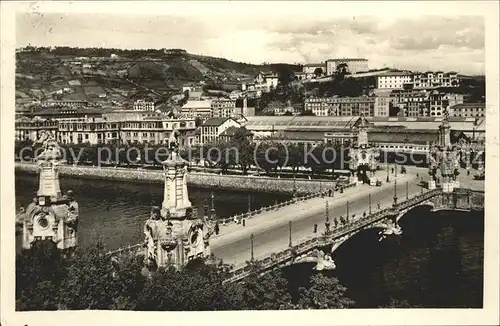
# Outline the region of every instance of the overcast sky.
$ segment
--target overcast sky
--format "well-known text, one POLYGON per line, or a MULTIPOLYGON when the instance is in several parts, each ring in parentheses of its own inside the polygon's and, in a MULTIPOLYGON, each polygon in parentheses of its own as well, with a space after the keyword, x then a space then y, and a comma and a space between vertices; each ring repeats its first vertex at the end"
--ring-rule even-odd
POLYGON ((19 13, 16 17, 16 46, 21 47, 29 44, 40 46, 65 46, 129 48, 182 48, 192 53, 222 57, 232 60, 253 63, 271 62, 304 63, 319 62, 338 57, 362 57, 368 59, 370 68, 379 68, 385 66, 417 70, 453 70, 468 74, 484 73, 485 26, 482 16, 421 16, 415 14, 415 18, 373 15, 345 16, 294 12, 285 12, 260 15, 239 10, 232 10, 193 15, 193 7, 187 10, 168 11, 161 15, 142 13, 138 15, 97 13, 88 14, 76 13, 19 13))

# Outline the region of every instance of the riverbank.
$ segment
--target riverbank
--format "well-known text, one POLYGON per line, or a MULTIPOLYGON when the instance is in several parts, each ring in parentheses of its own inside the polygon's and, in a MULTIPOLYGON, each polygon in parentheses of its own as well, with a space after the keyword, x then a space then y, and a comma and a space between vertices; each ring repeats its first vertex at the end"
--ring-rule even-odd
MULTIPOLYGON (((292 194, 295 188, 297 195, 303 195, 315 193, 335 188, 336 181, 314 180, 309 180, 276 178, 261 176, 252 176, 222 175, 198 172, 190 172, 187 177, 188 185, 201 188, 210 188, 240 191, 265 192, 271 193, 292 194)), ((61 176, 68 176, 76 178, 89 179, 100 179, 130 182, 153 183, 164 183, 164 178, 163 171, 143 170, 120 168, 96 167, 61 165, 59 170, 61 176)), ((15 162, 15 171, 34 174, 38 173, 38 168, 36 164, 32 163, 25 163, 15 162)))

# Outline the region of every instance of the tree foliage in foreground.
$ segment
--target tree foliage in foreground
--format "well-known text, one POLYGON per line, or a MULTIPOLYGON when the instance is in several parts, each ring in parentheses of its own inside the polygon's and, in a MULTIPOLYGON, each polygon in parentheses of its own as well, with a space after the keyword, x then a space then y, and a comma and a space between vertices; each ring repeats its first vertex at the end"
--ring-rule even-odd
POLYGON ((194 260, 179 271, 172 268, 158 270, 150 279, 140 274, 143 269, 143 257, 132 255, 121 258, 119 262, 112 263, 109 257, 105 255, 103 246, 99 244, 85 251, 77 250, 72 258, 63 258, 57 249, 51 247, 51 242, 19 254, 16 263, 16 310, 57 310, 106 309, 160 311, 165 310, 175 311, 224 310, 268 310, 291 309, 342 308, 350 307, 354 303, 345 296, 345 288, 340 285, 337 279, 318 275, 313 276, 308 287, 301 290, 299 298, 294 302, 290 293, 288 281, 279 270, 262 275, 258 275, 258 269, 254 267, 254 272, 242 282, 236 283, 223 282, 227 277, 229 266, 221 263, 209 264, 202 260, 194 260))

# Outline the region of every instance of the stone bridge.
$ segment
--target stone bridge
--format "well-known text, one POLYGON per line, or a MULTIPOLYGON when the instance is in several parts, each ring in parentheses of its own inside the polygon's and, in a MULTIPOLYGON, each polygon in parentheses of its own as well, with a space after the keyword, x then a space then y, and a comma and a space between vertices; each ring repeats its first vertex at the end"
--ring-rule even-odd
MULTIPOLYGON (((398 221, 409 211, 421 206, 429 206, 432 211, 448 210, 467 211, 479 211, 484 210, 484 191, 474 191, 469 189, 457 188, 451 193, 445 193, 440 189, 431 190, 398 202, 396 197, 391 207, 383 208, 371 214, 347 222, 321 235, 304 238, 297 244, 277 253, 269 253, 264 256, 234 267, 231 271, 227 281, 232 282, 242 280, 257 268, 262 274, 271 270, 284 267, 292 264, 307 263, 315 263, 317 269, 333 269, 335 266, 329 255, 325 255, 322 250, 332 253, 350 238, 362 231, 373 228, 380 229, 379 234, 384 237, 394 234, 401 234, 401 230, 398 225, 398 221)), ((142 251, 144 244, 140 243, 109 252, 108 255, 115 257, 133 252, 137 253, 142 251)))
POLYGON ((334 252, 339 246, 361 231, 372 228, 380 228, 382 237, 393 234, 401 234, 400 228, 397 223, 408 211, 420 206, 430 206, 432 211, 448 210, 469 211, 479 211, 484 209, 484 191, 473 191, 469 189, 457 188, 453 193, 443 193, 441 189, 432 190, 400 202, 395 201, 392 207, 384 208, 370 215, 353 220, 320 236, 306 238, 296 245, 277 253, 271 253, 265 257, 252 261, 240 266, 236 266, 231 272, 228 281, 239 281, 250 275, 256 266, 263 273, 273 269, 280 268, 293 264, 309 262, 317 263, 316 269, 329 268, 335 268, 332 260, 321 249, 329 248, 329 252, 334 252))

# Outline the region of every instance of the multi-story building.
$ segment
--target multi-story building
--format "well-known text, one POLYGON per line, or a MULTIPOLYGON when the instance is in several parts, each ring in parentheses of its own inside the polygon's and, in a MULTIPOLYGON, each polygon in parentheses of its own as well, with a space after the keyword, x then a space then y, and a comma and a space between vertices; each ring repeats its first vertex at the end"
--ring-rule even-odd
POLYGON ((386 94, 382 93, 375 96, 374 109, 374 116, 377 117, 384 117, 389 116, 389 110, 392 99, 389 94, 385 93, 386 94))
POLYGON ((443 109, 446 108, 452 107, 457 104, 463 104, 463 94, 447 94, 436 91, 430 92, 429 102, 430 100, 429 109, 429 116, 434 117, 441 117, 443 114, 443 109))
POLYGON ((399 116, 413 117, 422 116, 429 116, 429 93, 424 91, 406 90, 393 90, 389 96, 391 99, 392 105, 399 108, 399 116))
POLYGON ((89 102, 84 100, 49 100, 47 101, 42 101, 41 104, 42 108, 59 107, 73 108, 82 107, 87 107, 89 104, 89 102))
POLYGON ((220 135, 230 127, 240 127, 240 123, 232 118, 208 118, 200 127, 200 146, 205 144, 218 142, 220 139, 220 135))
POLYGON ((211 104, 212 113, 212 117, 231 117, 234 113, 236 105, 236 99, 218 98, 214 99, 212 99, 211 104))
POLYGON ((368 60, 363 58, 346 58, 342 59, 330 59, 326 61, 326 75, 332 75, 337 71, 337 67, 342 64, 346 64, 346 71, 352 74, 359 72, 366 71, 368 70, 368 60))
POLYGON ((40 134, 42 130, 48 131, 55 135, 57 134, 58 128, 58 121, 52 120, 36 117, 32 119, 27 117, 21 117, 15 120, 15 139, 24 141, 28 140, 35 141, 38 139, 40 134))
POLYGON ((179 141, 181 146, 188 146, 194 144, 194 135, 188 136, 195 131, 195 119, 177 119, 164 115, 135 115, 137 116, 128 115, 126 113, 118 113, 125 119, 119 119, 119 116, 108 115, 106 118, 79 118, 59 120, 49 120, 36 117, 32 119, 25 117, 21 118, 16 121, 16 139, 23 140, 29 139, 33 141, 38 140, 40 130, 47 130, 52 131, 57 141, 63 144, 69 144, 88 143, 92 144, 117 142, 118 143, 135 143, 133 142, 161 144, 166 141, 174 129, 179 132, 179 141))
POLYGON ((195 144, 195 137, 192 133, 196 129, 195 120, 194 118, 175 119, 163 117, 150 117, 142 120, 130 121, 124 121, 119 123, 121 143, 133 143, 135 142, 142 143, 165 144, 173 130, 176 130, 179 134, 178 140, 180 146, 191 146, 195 144))
POLYGON ((317 116, 354 116, 362 114, 365 116, 374 116, 375 112, 375 97, 362 96, 358 97, 342 97, 320 98, 307 98, 304 105, 305 111, 310 111, 317 116))
POLYGON ((455 117, 485 117, 486 111, 485 107, 485 103, 464 103, 460 104, 456 104, 452 106, 450 106, 450 111, 449 109, 450 116, 455 117))
POLYGON ((133 105, 133 109, 137 111, 154 111, 155 107, 155 103, 151 101, 140 100, 136 100, 133 105))
POLYGON ((260 72, 255 76, 254 80, 254 84, 255 90, 260 90, 266 92, 267 92, 272 88, 276 88, 278 84, 278 76, 276 73, 272 72, 260 72))
POLYGON ((429 71, 424 73, 413 73, 413 82, 414 88, 420 89, 425 88, 450 87, 458 87, 460 83, 457 72, 449 72, 445 73, 440 71, 433 72, 429 71))
POLYGON ((208 118, 212 117, 212 109, 211 100, 188 100, 186 104, 182 107, 180 112, 182 116, 195 118, 197 117, 204 118, 208 118))
POLYGON ((405 85, 411 85, 412 81, 412 77, 411 73, 403 72, 387 72, 377 76, 376 88, 381 89, 403 89, 405 85))

